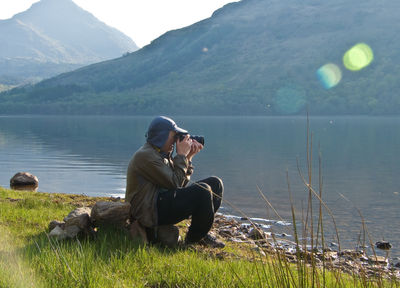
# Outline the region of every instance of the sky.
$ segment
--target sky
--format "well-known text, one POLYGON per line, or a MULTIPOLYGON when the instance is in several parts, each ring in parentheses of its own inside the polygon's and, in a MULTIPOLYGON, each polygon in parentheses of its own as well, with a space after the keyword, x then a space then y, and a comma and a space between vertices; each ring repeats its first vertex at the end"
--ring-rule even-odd
MULTIPOLYGON (((79 6, 92 14, 97 18, 108 25, 116 28, 130 37, 139 47, 143 47, 166 32, 174 29, 178 29, 187 26, 211 16, 213 12, 229 2, 237 2, 237 0, 72 0, 79 6)), ((27 10, 34 3, 39 0, 0 0, 0 19, 6 19, 10 18, 15 14, 27 10)))

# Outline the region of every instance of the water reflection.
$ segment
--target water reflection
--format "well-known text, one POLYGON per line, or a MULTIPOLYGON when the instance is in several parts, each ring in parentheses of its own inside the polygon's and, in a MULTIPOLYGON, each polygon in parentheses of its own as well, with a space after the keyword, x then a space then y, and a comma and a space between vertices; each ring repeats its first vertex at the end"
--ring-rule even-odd
POLYGON ((0 122, 0 139, 3 139, 0 160, 2 164, 2 171, 0 175, 0 185, 7 186, 8 180, 17 171, 29 171, 42 179, 40 190, 52 192, 75 193, 81 193, 89 195, 96 195, 121 194, 121 189, 125 188, 125 173, 127 164, 131 155, 143 142, 147 121, 143 119, 143 124, 136 127, 137 121, 117 121, 112 117, 103 119, 94 117, 72 117, 65 119, 61 117, 1 117, 0 122))
MULTIPOLYGON (((38 117, 0 117, 0 186, 7 187, 11 176, 18 171, 28 171, 41 178, 40 191, 117 196, 124 196, 126 167, 132 155, 144 142, 144 134, 152 117, 38 117)), ((204 135, 208 145, 194 158, 195 172, 194 181, 213 175, 220 176, 225 182, 225 198, 242 209, 248 216, 269 219, 277 219, 273 212, 262 200, 257 191, 257 185, 263 192, 283 219, 290 222, 291 217, 285 170, 288 170, 296 211, 301 215, 307 204, 308 191, 301 182, 297 170, 296 158, 305 172, 306 164, 305 132, 306 122, 305 117, 173 117, 178 125, 197 135, 204 135)), ((368 223, 368 229, 376 238, 383 237, 396 247, 400 245, 399 215, 400 201, 398 194, 400 183, 399 173, 400 167, 400 118, 336 117, 317 117, 310 119, 314 145, 313 170, 318 172, 318 145, 322 154, 323 196, 336 217, 343 244, 353 245, 360 232, 362 222, 354 206, 359 208, 368 223), (344 194, 348 201, 339 195, 344 194)), ((334 241, 333 229, 330 218, 326 217, 326 232, 334 241)), ((225 203, 222 212, 239 215, 225 203)), ((312 184, 318 186, 318 174, 314 172, 312 184)))
POLYGON ((37 192, 38 188, 38 185, 10 185, 10 188, 14 190, 22 191, 26 191, 37 192))

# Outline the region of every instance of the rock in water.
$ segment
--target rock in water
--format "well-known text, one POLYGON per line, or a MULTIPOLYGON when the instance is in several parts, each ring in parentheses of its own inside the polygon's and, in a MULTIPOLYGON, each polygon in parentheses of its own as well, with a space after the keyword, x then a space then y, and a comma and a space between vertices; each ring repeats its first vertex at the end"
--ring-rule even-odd
POLYGON ((92 209, 91 214, 92 221, 96 226, 101 225, 119 225, 124 226, 129 218, 130 204, 123 202, 112 202, 100 201, 95 204, 92 209))
POLYGON ((39 184, 38 178, 30 173, 26 172, 17 172, 10 180, 10 187, 13 189, 29 188, 26 190, 33 190, 38 187, 38 182, 39 184))
POLYGON ((392 247, 392 246, 389 242, 385 241, 379 241, 375 243, 375 244, 378 249, 387 250, 391 249, 392 247))

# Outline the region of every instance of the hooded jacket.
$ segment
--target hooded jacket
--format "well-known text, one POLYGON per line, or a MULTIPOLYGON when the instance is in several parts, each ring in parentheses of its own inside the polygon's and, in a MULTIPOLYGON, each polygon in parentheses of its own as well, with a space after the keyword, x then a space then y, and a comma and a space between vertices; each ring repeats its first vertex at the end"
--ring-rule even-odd
POLYGON ((157 226, 157 209, 156 209, 158 193, 161 191, 174 189, 186 186, 190 179, 193 169, 186 157, 178 154, 173 159, 169 156, 161 154, 158 148, 147 142, 134 154, 129 164, 127 172, 127 181, 125 201, 131 203, 131 218, 138 220, 144 227, 153 227, 157 226))

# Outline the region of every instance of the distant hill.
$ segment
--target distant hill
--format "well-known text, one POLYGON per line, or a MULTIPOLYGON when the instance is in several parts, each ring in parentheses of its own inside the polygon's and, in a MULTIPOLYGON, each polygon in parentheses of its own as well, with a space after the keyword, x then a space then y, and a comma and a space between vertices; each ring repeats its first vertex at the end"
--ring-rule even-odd
POLYGON ((314 114, 398 114, 400 110, 399 84, 398 77, 400 73, 400 45, 398 16, 400 11, 400 2, 392 0, 366 0, 361 2, 353 0, 319 1, 311 0, 243 0, 225 6, 214 13, 212 17, 185 28, 168 32, 141 49, 126 56, 84 67, 73 72, 62 74, 33 86, 15 89, 8 93, 0 94, 1 113, 22 113, 157 114, 199 114, 268 115, 304 113, 307 108, 314 114), (360 41, 366 43, 373 49, 375 58, 367 68, 355 72, 345 69, 342 63, 342 57, 347 50, 360 41), (318 82, 315 71, 328 62, 336 63, 342 71, 342 80, 337 86, 327 90, 318 82))
POLYGON ((33 4, 27 11, 17 14, 10 19, 0 21, 0 83, 12 85, 25 81, 33 81, 46 78, 90 64, 118 57, 127 52, 131 52, 139 49, 136 45, 128 36, 98 20, 91 14, 79 7, 70 0, 43 0, 33 4))

